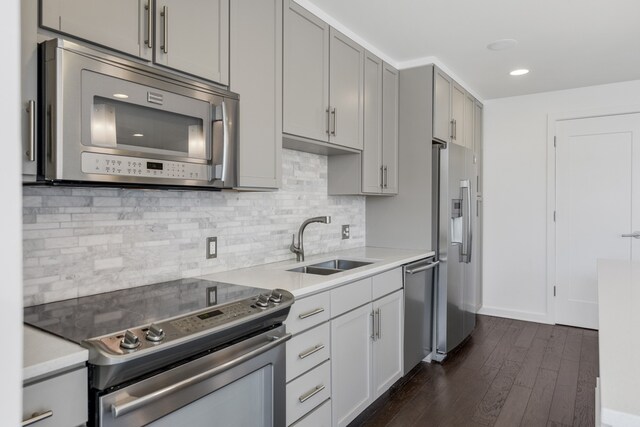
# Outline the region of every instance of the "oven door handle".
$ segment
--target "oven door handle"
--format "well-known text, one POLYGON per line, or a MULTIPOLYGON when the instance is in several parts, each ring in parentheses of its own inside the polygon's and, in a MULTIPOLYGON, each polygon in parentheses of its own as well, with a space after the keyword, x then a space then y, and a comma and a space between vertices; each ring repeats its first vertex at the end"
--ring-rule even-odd
POLYGON ((114 418, 127 414, 151 403, 208 379, 223 372, 233 368, 245 362, 282 344, 291 338, 292 334, 288 333, 282 336, 274 336, 271 341, 265 344, 221 365, 181 381, 125 403, 111 405, 111 410, 114 418))

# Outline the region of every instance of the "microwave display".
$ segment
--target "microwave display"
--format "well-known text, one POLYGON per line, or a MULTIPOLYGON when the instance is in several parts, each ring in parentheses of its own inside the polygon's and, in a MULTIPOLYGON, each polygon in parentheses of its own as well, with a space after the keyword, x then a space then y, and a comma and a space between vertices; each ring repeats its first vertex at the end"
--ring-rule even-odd
POLYGON ((154 162, 147 162, 147 169, 152 170, 163 170, 163 165, 162 163, 154 162))

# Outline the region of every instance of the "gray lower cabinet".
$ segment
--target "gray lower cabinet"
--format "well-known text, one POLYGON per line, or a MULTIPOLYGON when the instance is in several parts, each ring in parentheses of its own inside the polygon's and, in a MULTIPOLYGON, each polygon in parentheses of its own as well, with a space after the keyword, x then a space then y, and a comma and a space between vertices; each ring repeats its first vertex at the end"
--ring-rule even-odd
POLYGON ((88 421, 87 374, 87 368, 83 367, 78 369, 32 383, 23 386, 23 404, 22 415, 23 425, 30 425, 46 427, 70 427, 84 425, 88 421))
POLYGON ((393 195, 398 193, 398 107, 399 75, 398 71, 371 53, 366 51, 364 66, 364 143, 362 153, 331 156, 328 162, 328 190, 330 195, 349 195, 353 194, 376 195, 393 195))
POLYGON ((364 49, 317 17, 291 0, 286 0, 284 17, 283 88, 283 131, 287 139, 304 139, 346 148, 352 152, 363 149, 363 83, 364 49))
POLYGON ((250 189, 278 189, 281 180, 282 124, 282 34, 283 0, 234 0, 230 6, 230 48, 233 53, 230 57, 230 90, 241 95, 240 112, 240 130, 238 187, 250 189))
POLYGON ((66 34, 122 52, 151 61, 157 64, 225 85, 229 82, 229 0, 136 0, 112 0, 107 2, 99 0, 41 0, 40 25, 44 28, 66 34))

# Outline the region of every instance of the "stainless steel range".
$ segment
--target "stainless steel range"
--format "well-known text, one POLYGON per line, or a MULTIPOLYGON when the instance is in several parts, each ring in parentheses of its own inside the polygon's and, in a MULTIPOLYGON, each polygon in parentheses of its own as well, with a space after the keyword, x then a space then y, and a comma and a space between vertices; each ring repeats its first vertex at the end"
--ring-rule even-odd
POLYGON ((283 325, 295 298, 285 290, 269 290, 194 279, 184 279, 24 308, 24 318, 26 323, 80 344, 89 349, 89 426, 143 426, 208 425, 214 418, 216 425, 235 426, 279 426, 285 424, 285 351, 284 342, 290 338, 283 325))

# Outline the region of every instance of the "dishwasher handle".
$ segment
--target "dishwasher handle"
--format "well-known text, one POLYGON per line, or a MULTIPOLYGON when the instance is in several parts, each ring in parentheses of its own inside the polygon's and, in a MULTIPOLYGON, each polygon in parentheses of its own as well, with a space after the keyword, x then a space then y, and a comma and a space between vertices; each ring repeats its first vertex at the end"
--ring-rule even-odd
POLYGON ((409 268, 410 266, 406 267, 405 270, 406 273, 411 275, 422 272, 428 270, 429 270, 437 266, 440 262, 441 261, 436 261, 431 263, 413 268, 409 268))

